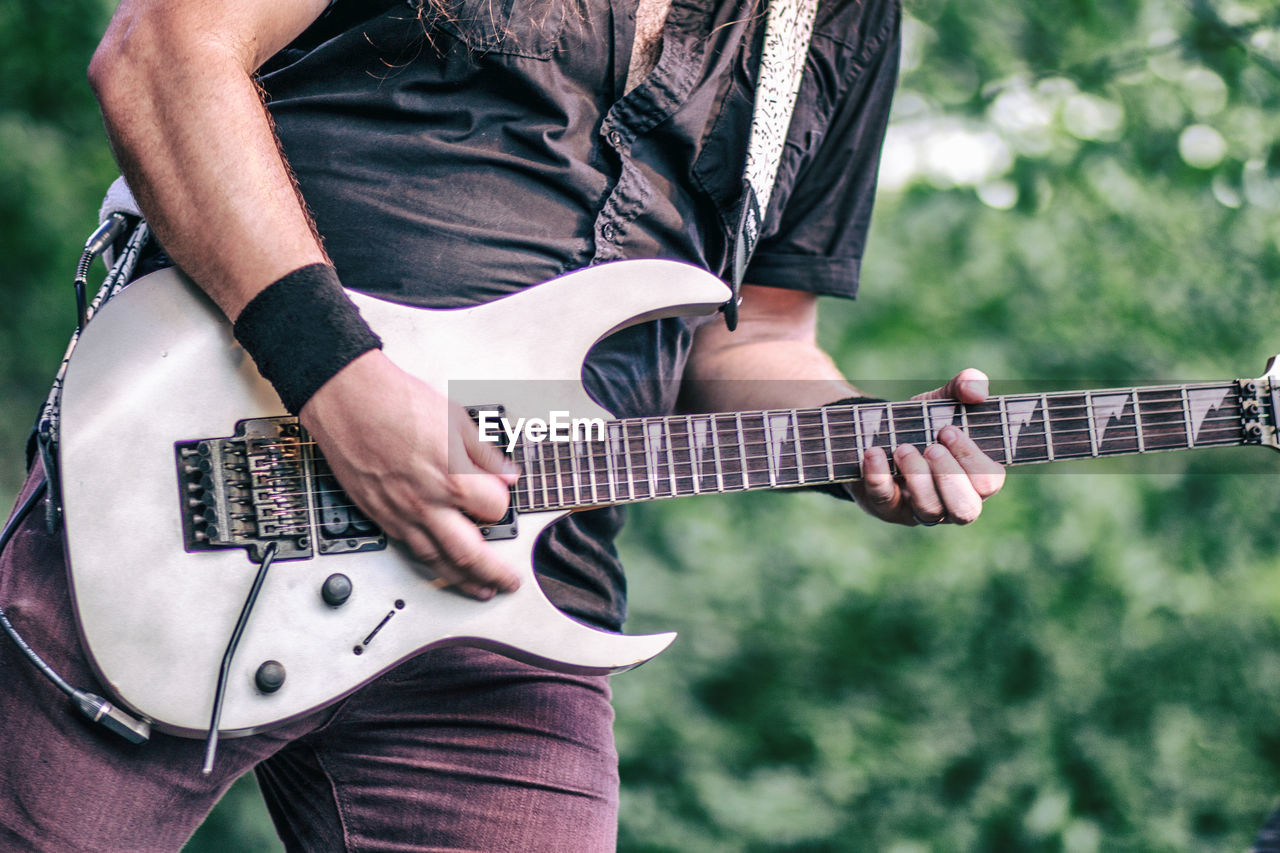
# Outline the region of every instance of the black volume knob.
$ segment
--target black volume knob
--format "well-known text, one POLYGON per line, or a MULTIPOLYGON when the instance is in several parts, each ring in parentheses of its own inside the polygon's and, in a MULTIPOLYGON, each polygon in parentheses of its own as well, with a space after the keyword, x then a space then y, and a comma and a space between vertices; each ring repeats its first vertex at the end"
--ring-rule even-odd
POLYGON ((276 692, 284 683, 286 676, 285 668, 279 661, 269 660, 260 665, 255 675, 255 684, 260 691, 268 694, 276 692))
POLYGON ((321 589, 321 596, 325 603, 332 607, 336 607, 345 603, 349 598, 353 589, 352 581, 344 574, 337 573, 329 576, 324 582, 321 589))

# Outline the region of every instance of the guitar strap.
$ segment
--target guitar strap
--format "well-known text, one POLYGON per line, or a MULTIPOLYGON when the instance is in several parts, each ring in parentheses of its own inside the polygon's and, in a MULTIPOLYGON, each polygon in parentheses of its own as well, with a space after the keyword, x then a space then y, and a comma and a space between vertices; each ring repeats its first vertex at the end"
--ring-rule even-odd
POLYGON ((761 62, 749 139, 741 205, 734 237, 731 276, 732 297, 722 308, 730 332, 736 328, 743 280, 760 234, 762 217, 768 208, 800 85, 812 35, 818 0, 772 0, 769 5, 761 62))

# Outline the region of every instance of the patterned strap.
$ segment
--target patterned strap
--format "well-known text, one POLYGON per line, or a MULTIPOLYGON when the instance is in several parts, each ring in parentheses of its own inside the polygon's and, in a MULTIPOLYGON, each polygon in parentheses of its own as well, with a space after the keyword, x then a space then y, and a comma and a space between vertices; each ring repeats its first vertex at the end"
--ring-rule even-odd
POLYGON ((795 103, 801 83, 804 65, 812 35, 818 0, 772 0, 769 7, 762 58, 753 114, 744 179, 743 197, 734 243, 732 274, 732 298, 723 307, 727 325, 731 331, 736 327, 741 285, 760 233, 761 218, 768 207, 795 103))

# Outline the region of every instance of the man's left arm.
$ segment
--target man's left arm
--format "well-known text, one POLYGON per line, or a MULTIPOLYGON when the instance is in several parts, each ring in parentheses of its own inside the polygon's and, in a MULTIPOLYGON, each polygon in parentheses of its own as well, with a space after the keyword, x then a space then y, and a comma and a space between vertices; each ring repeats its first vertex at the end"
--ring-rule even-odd
MULTIPOLYGON (((738 328, 731 334, 721 322, 709 322, 698 331, 685 373, 684 407, 691 411, 732 411, 823 406, 851 396, 863 396, 841 374, 830 357, 817 344, 817 297, 813 293, 745 284, 738 328)), ((851 486, 852 497, 871 515, 896 524, 970 523, 978 517, 984 500, 1000 490, 1005 477, 1004 468, 981 452, 972 440, 959 429, 951 425, 939 431, 939 443, 922 448, 901 444, 893 453, 899 474, 893 475, 883 448, 868 448, 862 459, 863 480, 851 486)), ((987 377, 976 369, 965 369, 943 387, 913 399, 954 399, 971 405, 987 398, 987 377)))

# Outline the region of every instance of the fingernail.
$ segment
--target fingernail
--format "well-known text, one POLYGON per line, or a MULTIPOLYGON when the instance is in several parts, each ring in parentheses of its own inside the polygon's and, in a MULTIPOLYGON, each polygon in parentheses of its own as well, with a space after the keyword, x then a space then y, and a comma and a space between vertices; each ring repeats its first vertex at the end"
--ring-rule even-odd
POLYGON ((503 476, 514 478, 518 478, 522 472, 520 466, 515 463, 508 460, 502 465, 501 472, 503 476))
POLYGON ((959 384, 960 389, 970 396, 986 397, 988 382, 981 380, 970 380, 962 380, 959 384))
POLYGON ((960 436, 960 430, 953 425, 948 425, 941 428, 937 435, 938 441, 944 444, 949 444, 953 442, 960 436))

